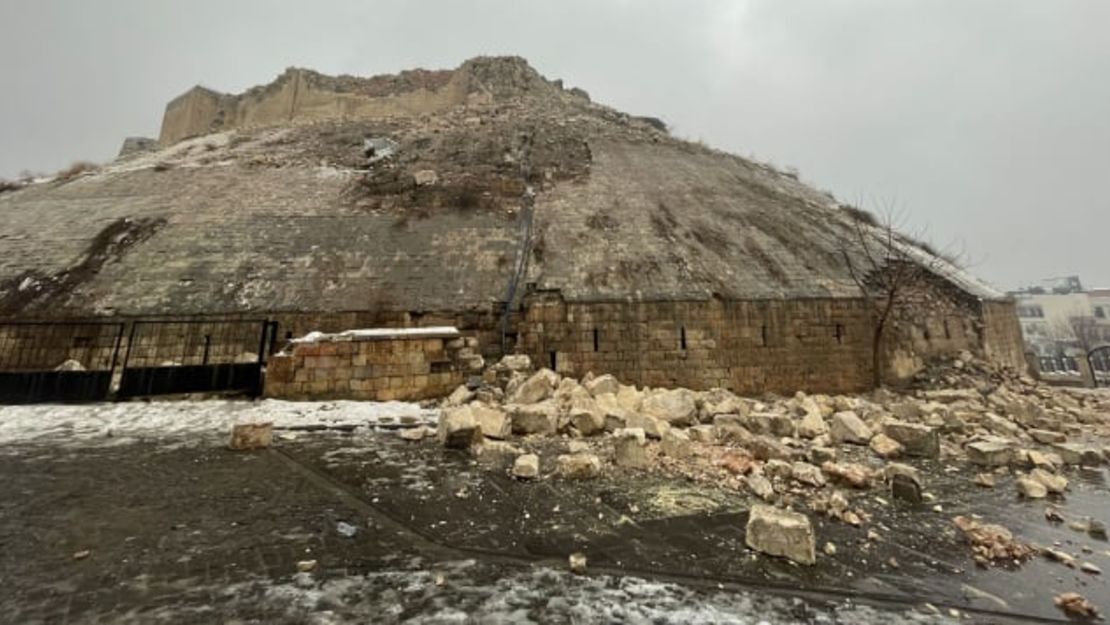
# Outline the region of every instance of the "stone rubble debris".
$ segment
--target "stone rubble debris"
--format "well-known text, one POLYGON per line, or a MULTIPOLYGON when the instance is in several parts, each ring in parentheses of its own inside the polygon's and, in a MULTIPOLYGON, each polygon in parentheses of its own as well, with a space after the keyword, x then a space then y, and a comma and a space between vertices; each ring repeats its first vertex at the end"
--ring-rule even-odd
POLYGON ((232 425, 228 447, 232 450, 251 450, 268 448, 273 442, 272 422, 263 423, 244 423, 232 425))
POLYGON ((515 459, 512 469, 512 475, 519 479, 529 480, 539 477, 539 457, 535 454, 522 454, 515 459))
POLYGON ((811 565, 816 563, 816 540, 814 530, 808 517, 802 514, 766 505, 758 504, 752 507, 746 530, 745 542, 750 548, 769 555, 783 557, 800 564, 811 565))
POLYGON ((1081 595, 1074 592, 1069 592, 1058 595, 1054 599, 1054 605, 1070 617, 1076 617, 1089 619, 1099 617, 1099 610, 1081 595))
POLYGON ((962 532, 972 548, 973 556, 978 563, 985 565, 993 562, 1016 561, 1023 561, 1031 557, 1035 550, 1030 546, 1016 540, 1011 531, 1001 525, 993 524, 983 524, 964 516, 958 516, 953 519, 954 525, 962 532))

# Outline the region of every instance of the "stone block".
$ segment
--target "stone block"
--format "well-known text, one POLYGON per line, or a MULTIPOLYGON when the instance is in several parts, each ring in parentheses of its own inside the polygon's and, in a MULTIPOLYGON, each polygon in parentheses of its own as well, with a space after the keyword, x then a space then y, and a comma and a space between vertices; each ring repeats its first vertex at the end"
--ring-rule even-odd
POLYGON ((272 422, 246 423, 232 425, 228 447, 233 450, 247 450, 268 448, 272 443, 272 422))
POLYGON ((747 524, 745 540, 747 545, 754 550, 770 555, 789 559, 800 564, 811 565, 816 563, 816 542, 815 533, 808 517, 802 514, 772 507, 767 505, 758 504, 753 507, 747 524))

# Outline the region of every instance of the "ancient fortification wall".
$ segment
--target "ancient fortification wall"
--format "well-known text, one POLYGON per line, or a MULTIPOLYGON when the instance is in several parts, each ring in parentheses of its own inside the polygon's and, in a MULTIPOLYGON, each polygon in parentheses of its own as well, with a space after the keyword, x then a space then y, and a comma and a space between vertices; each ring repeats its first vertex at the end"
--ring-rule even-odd
POLYGON ((464 381, 465 376, 481 370, 481 359, 474 357, 475 339, 463 337, 453 328, 430 328, 413 331, 404 330, 326 335, 314 340, 297 342, 285 351, 271 358, 266 375, 265 396, 286 399, 320 399, 325 398, 385 401, 392 400, 417 400, 444 396, 464 381))

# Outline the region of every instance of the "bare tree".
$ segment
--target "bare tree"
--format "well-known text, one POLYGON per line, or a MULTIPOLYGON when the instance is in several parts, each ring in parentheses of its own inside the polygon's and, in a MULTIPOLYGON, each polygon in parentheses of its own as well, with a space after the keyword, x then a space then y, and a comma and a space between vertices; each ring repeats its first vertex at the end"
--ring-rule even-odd
POLYGON ((873 386, 882 387, 884 342, 895 312, 905 301, 919 281, 946 264, 955 266, 958 262, 952 254, 939 255, 930 245, 920 242, 920 236, 911 237, 900 233, 900 222, 888 202, 880 219, 859 208, 851 207, 846 209, 851 222, 850 235, 842 239, 840 251, 851 277, 868 303, 874 315, 872 353, 873 386))

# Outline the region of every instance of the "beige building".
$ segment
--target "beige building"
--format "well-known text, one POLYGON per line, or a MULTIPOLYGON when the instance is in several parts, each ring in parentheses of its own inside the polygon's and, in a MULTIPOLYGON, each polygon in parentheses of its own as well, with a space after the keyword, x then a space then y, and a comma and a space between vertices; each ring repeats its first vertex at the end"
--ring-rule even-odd
POLYGON ((1062 382, 1089 382, 1089 376, 1083 375, 1089 368, 1101 384, 1110 384, 1110 289, 1084 289, 1078 277, 1047 280, 1036 286, 1028 287, 1013 293, 1030 362, 1044 379, 1062 382))

